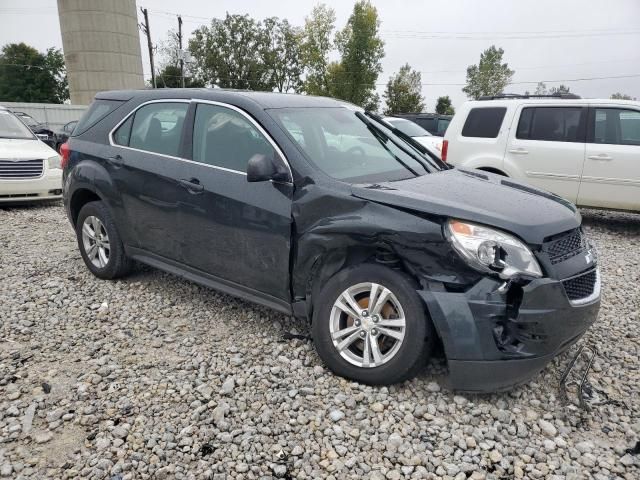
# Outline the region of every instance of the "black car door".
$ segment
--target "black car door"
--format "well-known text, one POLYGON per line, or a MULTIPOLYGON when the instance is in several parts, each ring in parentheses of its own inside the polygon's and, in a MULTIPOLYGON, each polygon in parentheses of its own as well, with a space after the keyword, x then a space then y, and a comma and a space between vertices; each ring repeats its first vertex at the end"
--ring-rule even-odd
POLYGON ((106 157, 111 176, 121 196, 123 209, 126 214, 130 235, 138 248, 175 261, 183 261, 183 235, 181 221, 181 200, 186 191, 180 180, 185 177, 185 162, 179 158, 185 117, 189 106, 189 101, 167 100, 151 102, 140 107, 114 130, 106 157))
POLYGON ((187 187, 182 207, 184 235, 184 260, 187 265, 236 284, 282 300, 289 300, 289 258, 291 234, 291 184, 267 182, 248 183, 245 171, 249 160, 255 154, 272 155, 280 162, 287 162, 269 135, 247 114, 234 106, 203 102, 196 103, 192 137, 192 159, 187 180, 193 183, 193 188, 187 187))

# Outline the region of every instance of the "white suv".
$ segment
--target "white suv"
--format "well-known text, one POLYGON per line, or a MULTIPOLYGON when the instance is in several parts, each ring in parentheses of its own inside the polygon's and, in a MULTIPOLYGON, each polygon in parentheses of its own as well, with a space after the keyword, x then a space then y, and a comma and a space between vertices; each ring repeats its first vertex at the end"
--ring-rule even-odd
POLYGON ((442 151, 442 158, 453 165, 469 168, 474 168, 509 176, 555 193, 581 206, 640 211, 640 101, 582 99, 573 95, 538 97, 504 95, 465 103, 456 113, 446 133, 442 151))

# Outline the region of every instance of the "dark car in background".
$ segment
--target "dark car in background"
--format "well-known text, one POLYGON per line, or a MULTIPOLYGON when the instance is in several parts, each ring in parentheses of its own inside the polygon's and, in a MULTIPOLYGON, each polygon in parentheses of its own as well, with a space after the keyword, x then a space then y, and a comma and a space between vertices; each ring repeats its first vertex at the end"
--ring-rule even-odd
POLYGON ((44 123, 40 122, 27 113, 16 111, 11 112, 31 129, 31 130, 38 138, 51 147, 55 148, 54 132, 44 123))
POLYGON ((452 118, 452 115, 444 115, 432 113, 407 113, 405 114, 398 114, 394 116, 410 120, 416 123, 433 135, 443 137, 452 118))
POLYGON ((68 139, 73 130, 79 121, 75 120, 65 124, 59 131, 54 132, 53 136, 55 148, 59 153, 61 145, 65 143, 68 139))
POLYGON ((503 389, 531 378, 558 354, 578 340, 596 319, 600 302, 600 280, 596 257, 582 230, 580 213, 568 201, 512 180, 482 172, 453 169, 428 154, 425 148, 378 116, 346 102, 320 97, 214 89, 137 90, 99 93, 62 148, 64 204, 87 268, 100 279, 112 279, 125 275, 135 260, 310 322, 313 341, 320 356, 335 373, 364 383, 387 384, 411 378, 425 363, 435 342, 441 342, 448 364, 450 384, 455 390, 480 391, 503 389))

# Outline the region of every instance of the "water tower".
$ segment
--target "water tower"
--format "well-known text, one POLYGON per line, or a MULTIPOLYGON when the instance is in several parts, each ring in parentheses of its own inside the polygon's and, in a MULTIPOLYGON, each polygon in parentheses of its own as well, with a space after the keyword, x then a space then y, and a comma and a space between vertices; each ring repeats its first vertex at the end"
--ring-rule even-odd
POLYGON ((89 105, 97 91, 117 89, 142 88, 144 84, 136 4, 135 0, 58 0, 58 9, 65 60, 72 104, 89 105))

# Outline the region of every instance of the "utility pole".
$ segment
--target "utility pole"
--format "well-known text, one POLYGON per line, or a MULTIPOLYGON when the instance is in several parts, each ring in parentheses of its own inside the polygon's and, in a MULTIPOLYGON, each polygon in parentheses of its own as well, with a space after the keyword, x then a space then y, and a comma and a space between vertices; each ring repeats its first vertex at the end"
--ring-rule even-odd
POLYGON ((149 55, 151 71, 152 84, 153 88, 157 88, 156 81, 155 73, 154 58, 152 42, 151 38, 150 27, 148 17, 148 9, 140 7, 144 17, 144 23, 141 27, 143 32, 147 37, 147 41, 148 45, 149 55))
POLYGON ((181 88, 185 88, 184 67, 184 57, 183 46, 182 39, 183 41, 182 32, 182 19, 180 15, 178 15, 178 38, 179 44, 180 58, 179 62, 180 66, 181 88))

